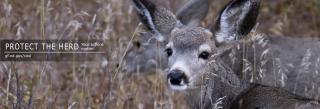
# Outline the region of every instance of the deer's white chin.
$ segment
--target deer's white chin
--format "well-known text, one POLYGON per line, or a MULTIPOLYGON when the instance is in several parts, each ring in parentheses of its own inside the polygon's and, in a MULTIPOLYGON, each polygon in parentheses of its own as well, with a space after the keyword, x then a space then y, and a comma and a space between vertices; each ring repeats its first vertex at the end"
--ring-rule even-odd
POLYGON ((188 86, 186 84, 182 85, 173 85, 171 84, 169 85, 172 90, 182 91, 186 90, 188 86))

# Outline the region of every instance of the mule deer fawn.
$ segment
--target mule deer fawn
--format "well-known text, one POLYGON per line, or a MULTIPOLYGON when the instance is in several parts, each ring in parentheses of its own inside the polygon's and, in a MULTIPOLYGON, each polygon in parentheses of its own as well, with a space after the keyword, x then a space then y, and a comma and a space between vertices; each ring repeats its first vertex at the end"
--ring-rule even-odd
POLYGON ((229 2, 221 12, 215 23, 215 27, 210 30, 201 27, 189 26, 182 23, 169 11, 154 4, 147 0, 133 0, 140 18, 142 22, 157 39, 162 39, 161 37, 169 37, 165 51, 168 58, 167 80, 170 88, 190 92, 191 97, 194 102, 199 103, 194 107, 203 108, 212 106, 211 102, 219 98, 225 99, 222 105, 225 108, 235 107, 242 108, 265 108, 269 109, 280 108, 320 108, 318 103, 320 92, 320 72, 320 43, 319 39, 303 38, 277 37, 268 37, 258 34, 249 34, 256 23, 259 11, 260 4, 260 0, 233 0, 229 2))
MULTIPOLYGON (((131 47, 126 54, 125 59, 125 65, 124 69, 128 72, 152 72, 158 69, 162 70, 167 67, 167 58, 165 53, 163 52, 168 41, 169 35, 162 35, 162 41, 160 41, 155 38, 156 33, 155 35, 152 31, 151 32, 149 26, 147 29, 143 26, 139 25, 136 33, 137 33, 135 38, 131 47)), ((208 0, 190 0, 179 9, 176 14, 177 18, 182 24, 190 26, 198 26, 203 19, 204 19, 207 14, 209 8, 209 4, 208 0)), ((169 26, 168 30, 172 29, 169 26)))

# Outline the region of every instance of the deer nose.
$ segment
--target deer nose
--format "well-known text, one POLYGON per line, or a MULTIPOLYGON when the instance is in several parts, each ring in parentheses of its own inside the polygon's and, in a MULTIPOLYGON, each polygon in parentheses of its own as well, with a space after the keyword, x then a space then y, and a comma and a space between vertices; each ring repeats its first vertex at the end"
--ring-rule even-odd
POLYGON ((172 70, 172 72, 171 70, 167 76, 167 79, 170 81, 167 81, 171 83, 169 84, 176 85, 182 85, 183 81, 185 84, 187 79, 184 73, 182 72, 184 71, 178 70, 172 70))

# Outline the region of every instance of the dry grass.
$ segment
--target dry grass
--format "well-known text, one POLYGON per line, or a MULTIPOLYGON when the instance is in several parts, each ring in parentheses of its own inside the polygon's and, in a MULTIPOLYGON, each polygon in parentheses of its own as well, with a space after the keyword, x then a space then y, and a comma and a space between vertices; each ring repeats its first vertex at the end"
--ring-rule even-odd
MULTIPOLYGON (((128 74, 124 72, 119 72, 113 81, 116 70, 116 65, 120 60, 136 27, 139 23, 129 0, 91 0, 93 1, 82 0, 0 0, 0 39, 87 39, 93 39, 102 40, 107 46, 102 50, 107 53, 103 56, 96 56, 94 61, 86 62, 1 62, 0 73, 0 108, 8 109, 11 108, 77 108, 110 108, 114 109, 131 108, 187 108, 186 102, 182 94, 176 94, 166 88, 163 74, 159 73, 139 74, 128 74)), ((263 7, 261 11, 259 30, 265 33, 273 35, 308 36, 320 37, 320 4, 319 0, 269 0, 263 2, 263 7)), ((213 0, 209 15, 202 25, 207 25, 211 23, 221 8, 228 1, 222 0, 213 0)), ((182 0, 162 0, 158 2, 176 11, 182 0)))

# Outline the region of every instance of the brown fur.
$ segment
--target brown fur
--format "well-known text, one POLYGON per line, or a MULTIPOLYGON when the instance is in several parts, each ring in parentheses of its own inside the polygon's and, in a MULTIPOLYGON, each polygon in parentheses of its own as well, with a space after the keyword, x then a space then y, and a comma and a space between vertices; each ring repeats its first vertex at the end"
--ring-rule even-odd
MULTIPOLYGON (((206 29, 198 27, 189 27, 185 26, 183 27, 173 30, 172 35, 171 41, 176 43, 172 43, 177 45, 173 45, 180 49, 183 49, 191 47, 198 47, 202 44, 206 42, 211 40, 213 34, 206 29)), ((214 45, 214 43, 211 44, 214 45)))

